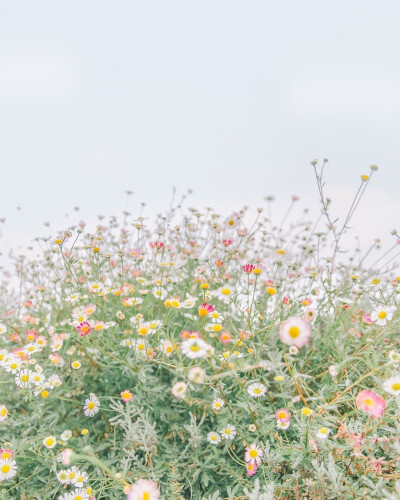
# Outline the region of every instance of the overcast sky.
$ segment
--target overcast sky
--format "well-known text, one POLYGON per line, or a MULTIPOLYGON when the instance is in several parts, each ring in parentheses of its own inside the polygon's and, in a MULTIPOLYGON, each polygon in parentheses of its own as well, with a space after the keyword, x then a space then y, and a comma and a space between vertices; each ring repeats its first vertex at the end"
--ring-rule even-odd
POLYGON ((398 0, 334 0, 274 1, 240 0, 80 1, 0 0, 0 162, 1 174, 0 217, 8 218, 1 226, 3 249, 24 244, 38 234, 47 234, 42 222, 49 220, 55 229, 63 228, 73 219, 64 217, 77 205, 82 208, 78 217, 94 220, 95 214, 119 214, 125 207, 125 189, 136 193, 130 211, 136 214, 140 201, 147 202, 149 214, 168 205, 173 185, 182 194, 189 188, 194 190, 189 206, 211 206, 226 212, 246 204, 255 208, 262 205, 264 195, 273 194, 277 199, 277 213, 293 194, 300 195, 302 204, 317 210, 317 191, 309 160, 328 157, 327 184, 339 215, 357 187, 361 174, 368 173, 371 163, 380 166, 356 217, 357 231, 366 241, 381 236, 384 240, 394 227, 400 228, 400 4, 398 0))

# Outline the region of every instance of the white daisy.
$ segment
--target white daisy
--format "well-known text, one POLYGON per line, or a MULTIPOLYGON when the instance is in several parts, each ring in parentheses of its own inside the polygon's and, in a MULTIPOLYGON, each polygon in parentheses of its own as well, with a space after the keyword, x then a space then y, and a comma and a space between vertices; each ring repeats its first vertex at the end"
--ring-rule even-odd
POLYGON ((248 387, 247 391, 250 396, 256 398, 264 396, 267 390, 267 388, 264 384, 260 383, 253 383, 248 387))
POLYGON ((71 479, 71 484, 75 485, 74 486, 74 487, 81 488, 85 482, 87 482, 89 478, 88 474, 85 472, 81 471, 80 473, 75 475, 73 479, 71 479))
POLYGON ((6 325, 5 325, 2 323, 0 323, 0 335, 5 333, 7 332, 7 328, 6 325))
POLYGON ((79 488, 69 494, 68 500, 85 500, 89 499, 89 493, 83 488, 79 488))
POLYGON ((90 393, 90 397, 89 398, 85 400, 85 404, 83 409, 84 411, 85 416, 93 417, 99 410, 100 402, 96 395, 94 393, 90 393))
POLYGON ((15 358, 11 358, 5 363, 4 367, 7 372, 11 372, 12 374, 16 374, 19 370, 21 366, 22 361, 18 358, 14 357, 15 358))
POLYGON ((67 470, 62 470, 57 473, 57 477, 58 481, 62 484, 69 484, 70 482, 69 475, 67 470))
POLYGON ((185 354, 188 358, 193 359, 204 357, 211 348, 211 346, 201 339, 197 338, 189 338, 191 339, 184 340, 181 345, 181 349, 183 354, 185 354))
POLYGON ((236 429, 234 425, 228 424, 224 429, 220 431, 221 435, 221 437, 228 440, 228 439, 233 440, 236 435, 236 429))
POLYGON ((330 431, 331 430, 325 427, 321 427, 316 435, 317 437, 321 439, 325 439, 328 438, 330 431))
POLYGON ((400 393, 400 375, 396 375, 391 377, 383 383, 383 387, 385 391, 395 396, 399 395, 400 393))
POLYGON ((245 453, 245 461, 249 463, 260 465, 261 463, 261 458, 263 454, 263 450, 262 449, 257 447, 255 443, 252 444, 246 448, 245 453))
POLYGON ((61 440, 66 441, 68 441, 72 436, 72 431, 70 430, 66 430, 60 435, 61 440))
POLYGON ((0 422, 1 422, 7 419, 8 415, 8 411, 5 405, 0 405, 0 422))
POLYGON ((67 470, 69 481, 72 482, 75 478, 76 477, 81 474, 81 473, 77 466, 73 466, 67 470))
POLYGON ((44 437, 43 444, 46 448, 51 449, 55 447, 57 443, 56 437, 54 436, 49 436, 45 438, 44 437))
POLYGON ((375 324, 382 326, 386 325, 388 321, 392 319, 395 308, 391 307, 380 307, 373 311, 371 315, 371 319, 375 322, 375 324))
POLYGON ((13 478, 16 474, 17 470, 17 468, 15 460, 10 458, 5 458, 7 459, 0 459, 0 483, 5 480, 13 478))
POLYGON ((217 290, 216 295, 220 301, 225 302, 223 303, 228 304, 230 303, 233 292, 231 288, 225 285, 224 285, 217 290))
POLYGON ((50 388, 52 389, 52 388, 61 386, 62 384, 61 378, 57 375, 51 375, 48 379, 48 383, 50 388))
POLYGON ((219 433, 215 432, 211 432, 207 434, 207 439, 211 444, 216 445, 221 442, 221 437, 219 433))
POLYGON ((32 372, 27 369, 26 369, 19 371, 15 378, 15 382, 18 387, 25 388, 29 388, 32 384, 32 372))
POLYGON ((277 428, 281 430, 285 430, 288 429, 290 425, 290 421, 277 420, 277 428))
POLYGON ((39 386, 43 385, 45 381, 45 375, 44 377, 43 373, 37 372, 33 372, 32 375, 32 381, 35 386, 39 386))
POLYGON ((225 403, 223 399, 219 398, 218 398, 213 401, 211 406, 213 410, 219 411, 217 410, 219 410, 223 407, 225 403))

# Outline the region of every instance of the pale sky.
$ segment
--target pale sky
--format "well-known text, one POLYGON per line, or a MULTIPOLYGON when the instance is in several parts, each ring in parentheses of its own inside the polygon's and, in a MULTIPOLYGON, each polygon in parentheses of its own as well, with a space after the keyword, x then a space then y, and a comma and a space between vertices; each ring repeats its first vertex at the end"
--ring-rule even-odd
POLYGON ((119 214, 125 207, 125 190, 134 190, 135 198, 129 209, 135 215, 142 200, 147 203, 149 214, 168 206, 173 185, 182 194, 189 188, 194 190, 188 206, 212 206, 227 213, 246 204, 254 208, 262 205, 265 194, 276 196, 278 213, 294 193, 317 214, 317 190, 309 162, 315 158, 330 158, 326 181, 339 215, 372 163, 380 167, 355 219, 357 231, 367 242, 378 236, 389 242, 388 233, 396 226, 400 231, 400 4, 398 0, 300 0, 274 1, 240 0, 80 1, 0 0, 0 160, 1 176, 0 217, 8 218, 0 227, 3 249, 27 245, 34 236, 47 234, 42 222, 49 220, 55 229, 65 228, 73 219, 64 217, 77 205, 81 207, 80 217, 94 221, 95 214, 119 214))

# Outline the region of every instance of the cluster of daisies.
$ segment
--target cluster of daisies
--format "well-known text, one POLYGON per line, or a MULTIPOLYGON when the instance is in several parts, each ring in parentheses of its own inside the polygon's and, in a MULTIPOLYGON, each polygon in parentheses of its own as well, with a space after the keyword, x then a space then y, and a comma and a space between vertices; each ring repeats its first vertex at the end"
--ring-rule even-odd
MULTIPOLYGON (((331 452, 338 440, 346 439, 346 452, 367 466, 352 470, 353 476, 369 469, 391 475, 398 464, 383 460, 381 449, 373 456, 373 444, 386 442, 381 432, 389 433, 400 391, 400 355, 391 336, 397 327, 400 277, 384 278, 384 283, 365 274, 362 280, 352 269, 339 287, 340 274, 327 278, 327 265, 316 265, 313 252, 322 241, 305 226, 303 236, 288 238, 262 218, 260 209, 252 227, 244 226, 244 211, 225 219, 210 212, 204 217, 196 211, 181 225, 166 224, 162 218, 157 223, 156 240, 143 221, 138 219, 131 230, 112 221, 109 226, 99 225, 94 233, 82 236, 84 225, 76 233, 76 240, 72 242, 73 228, 49 244, 39 272, 35 262, 24 271, 29 278, 20 291, 22 299, 0 313, 0 371, 9 391, 0 395, 0 483, 7 488, 25 484, 27 470, 21 470, 15 422, 23 422, 36 406, 48 420, 30 437, 30 451, 51 463, 59 500, 101 499, 107 489, 116 488, 131 500, 156 500, 163 497, 168 481, 161 471, 176 456, 183 476, 194 471, 187 454, 191 442, 186 433, 200 439, 192 451, 202 448, 216 463, 214 474, 218 475, 218 460, 226 456, 224 475, 250 485, 254 475, 265 476, 267 447, 300 449, 299 441, 306 433, 311 455, 331 452), (155 451, 141 439, 131 437, 141 423, 135 411, 145 406, 147 415, 175 415, 172 423, 164 416, 153 424, 159 442, 155 451), (124 415, 122 429, 110 430, 116 413, 124 415), (85 459, 84 449, 90 440, 95 462, 85 459), (373 353, 373 360, 365 360, 370 372, 363 372, 360 359, 373 353), (71 422, 56 418, 59 404, 71 422), (105 472, 104 477, 97 477, 93 463, 105 472), (202 423, 194 431, 191 418, 202 423), (354 363, 345 360, 355 353, 358 357, 354 363), (324 341, 333 352, 322 352, 324 341), (160 406, 153 412, 153 400, 160 406)), ((179 486, 176 471, 173 480, 182 499, 190 492, 179 486)), ((199 483, 198 492, 209 493, 199 483)), ((287 466, 284 477, 291 475, 287 466)))

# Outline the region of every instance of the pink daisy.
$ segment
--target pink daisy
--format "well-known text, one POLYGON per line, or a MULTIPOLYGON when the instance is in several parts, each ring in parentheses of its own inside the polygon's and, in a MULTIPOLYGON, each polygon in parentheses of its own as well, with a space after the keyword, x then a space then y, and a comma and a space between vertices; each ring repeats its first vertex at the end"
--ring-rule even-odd
POLYGON ((256 463, 252 463, 250 462, 246 464, 247 471, 247 475, 249 476, 253 476, 257 472, 258 468, 258 466, 256 463))
POLYGON ((279 408, 275 413, 275 415, 276 419, 282 422, 286 422, 290 421, 290 413, 284 408, 279 408))
POLYGON ((85 336, 91 333, 91 327, 89 323, 85 321, 83 322, 82 322, 77 326, 77 330, 80 335, 81 336, 85 336))
POLYGON ((372 418, 377 418, 383 415, 385 408, 386 404, 384 399, 379 395, 372 391, 368 390, 363 390, 357 395, 356 402, 356 406, 360 409, 369 414, 372 418))

